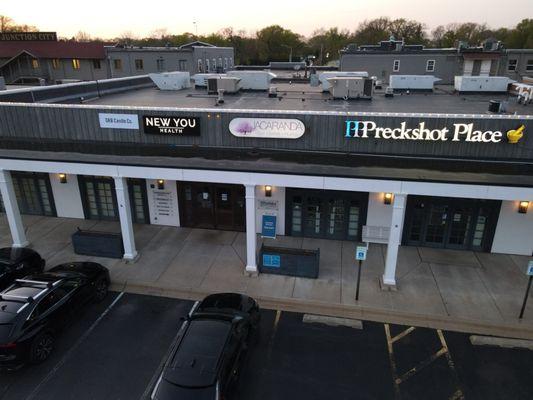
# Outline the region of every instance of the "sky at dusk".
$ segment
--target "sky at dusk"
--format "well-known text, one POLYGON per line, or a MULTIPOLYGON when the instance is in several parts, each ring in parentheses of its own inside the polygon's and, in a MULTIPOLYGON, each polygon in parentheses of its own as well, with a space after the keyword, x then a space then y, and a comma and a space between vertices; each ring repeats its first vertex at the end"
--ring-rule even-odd
POLYGON ((169 33, 197 32, 201 34, 211 33, 230 26, 237 30, 243 29, 250 33, 272 24, 278 24, 308 37, 316 29, 322 27, 327 28, 335 26, 353 31, 362 20, 385 16, 392 18, 404 17, 425 23, 429 30, 439 25, 454 22, 471 22, 486 23, 491 27, 512 27, 525 18, 533 18, 533 0, 515 0, 511 3, 493 0, 405 0, 401 1, 385 0, 320 0, 294 1, 280 0, 258 1, 250 0, 200 1, 161 0, 153 1, 91 0, 78 2, 63 0, 25 0, 0 0, 0 15, 7 15, 18 23, 34 25, 43 31, 57 31, 60 36, 73 36, 79 31, 85 31, 93 36, 106 37, 116 37, 129 30, 139 37, 145 36, 160 28, 166 28, 169 33))

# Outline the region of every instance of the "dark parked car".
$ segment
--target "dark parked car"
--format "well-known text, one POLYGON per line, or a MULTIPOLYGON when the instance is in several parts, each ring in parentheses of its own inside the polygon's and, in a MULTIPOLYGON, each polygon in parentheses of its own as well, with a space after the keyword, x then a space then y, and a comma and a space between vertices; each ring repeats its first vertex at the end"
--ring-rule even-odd
POLYGON ((0 366, 6 368, 15 368, 27 362, 36 363, 42 362, 48 358, 53 349, 55 339, 62 329, 78 315, 81 308, 87 303, 94 301, 101 301, 106 297, 109 284, 109 273, 107 269, 99 264, 90 262, 76 262, 57 266, 45 273, 29 275, 22 279, 18 279, 10 286, 0 293, 0 366))
POLYGON ((0 290, 4 289, 12 283, 15 279, 24 277, 29 274, 39 273, 43 271, 45 264, 45 262, 37 252, 31 249, 25 248, 17 248, 9 247, 0 249, 0 290))
POLYGON ((174 350, 167 361, 152 393, 152 400, 215 400, 228 399, 233 389, 253 331, 257 329, 259 321, 259 308, 255 300, 245 295, 229 293, 211 295, 205 298, 191 313, 186 319, 182 328, 183 332, 174 350))

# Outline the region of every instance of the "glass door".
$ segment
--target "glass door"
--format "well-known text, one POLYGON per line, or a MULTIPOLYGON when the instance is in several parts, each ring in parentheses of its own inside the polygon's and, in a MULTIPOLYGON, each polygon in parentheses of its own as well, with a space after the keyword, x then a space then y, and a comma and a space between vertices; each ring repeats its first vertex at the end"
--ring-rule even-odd
POLYGON ((119 219, 114 184, 113 180, 111 178, 103 177, 80 176, 80 186, 86 218, 90 219, 115 221, 119 219))
POLYGON ((311 237, 322 237, 322 226, 323 206, 323 202, 321 198, 313 196, 309 196, 306 200, 306 205, 304 211, 304 235, 311 237))
POLYGON ((329 199, 327 206, 326 223, 325 234, 327 238, 334 239, 343 239, 346 235, 346 205, 344 199, 329 199))
POLYGON ((202 185, 194 188, 194 197, 195 201, 194 208, 194 219, 195 223, 194 226, 200 228, 205 228, 210 229, 215 228, 214 207, 213 191, 212 187, 206 185, 202 185))
POLYGON ((34 215, 57 216, 53 202, 53 197, 48 174, 18 173, 13 173, 13 181, 14 189, 19 207, 21 213, 26 214, 34 215))
POLYGON ((446 247, 449 248, 465 249, 469 247, 470 233, 472 222, 472 217, 473 211, 472 207, 457 207, 452 210, 450 216, 449 231, 447 237, 446 247))
POLYGON ((231 187, 222 186, 215 188, 216 197, 215 200, 215 206, 216 226, 221 229, 232 229, 234 225, 233 216, 233 197, 231 187))
POLYGON ((146 183, 144 179, 129 179, 128 184, 130 196, 130 204, 132 211, 132 218, 133 222, 138 223, 144 223, 146 224, 150 222, 149 217, 147 197, 146 188, 146 183))
POLYGON ((443 247, 446 231, 446 227, 448 216, 448 206, 446 205, 431 204, 430 206, 428 220, 426 228, 425 236, 423 242, 427 245, 438 247, 443 247))

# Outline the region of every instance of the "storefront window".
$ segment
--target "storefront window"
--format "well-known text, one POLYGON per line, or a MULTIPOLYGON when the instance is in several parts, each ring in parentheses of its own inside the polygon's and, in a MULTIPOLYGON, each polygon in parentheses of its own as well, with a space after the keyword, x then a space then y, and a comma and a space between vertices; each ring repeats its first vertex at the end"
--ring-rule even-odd
POLYGON ((349 209, 348 226, 348 236, 354 238, 358 237, 359 229, 359 219, 360 209, 358 205, 351 201, 351 205, 349 209))
POLYGON ((294 197, 293 201, 292 214, 292 231, 294 232, 301 233, 302 229, 302 198, 298 196, 294 197))

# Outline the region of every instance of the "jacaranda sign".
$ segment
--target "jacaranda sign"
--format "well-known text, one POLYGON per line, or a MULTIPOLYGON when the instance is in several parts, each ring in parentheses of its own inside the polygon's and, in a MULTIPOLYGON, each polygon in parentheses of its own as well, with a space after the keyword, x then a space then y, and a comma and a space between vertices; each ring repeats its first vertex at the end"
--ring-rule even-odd
POLYGON ((404 140, 454 142, 464 141, 466 142, 489 143, 497 143, 504 140, 504 135, 501 131, 483 130, 477 130, 473 123, 454 123, 452 127, 432 128, 434 129, 427 128, 425 122, 421 122, 413 126, 408 125, 407 122, 401 122, 399 126, 394 128, 378 126, 376 122, 370 121, 347 120, 345 123, 345 138, 361 138, 365 139, 369 138, 391 140, 404 140))
POLYGON ((229 128, 232 135, 239 137, 264 138, 296 139, 302 136, 305 132, 305 127, 302 121, 295 119, 260 118, 259 118, 235 118, 230 121, 229 128))

